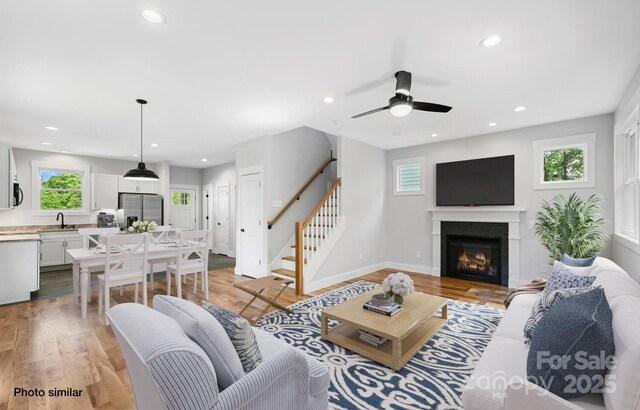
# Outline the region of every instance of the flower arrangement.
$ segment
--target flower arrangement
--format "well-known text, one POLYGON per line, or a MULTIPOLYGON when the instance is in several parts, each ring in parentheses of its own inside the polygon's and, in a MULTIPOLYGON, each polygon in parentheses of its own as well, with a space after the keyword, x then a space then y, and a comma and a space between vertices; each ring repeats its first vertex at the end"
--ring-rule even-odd
POLYGON ((129 234, 130 233, 145 233, 154 231, 157 227, 157 223, 153 221, 136 221, 132 223, 132 224, 128 229, 129 234))
POLYGON ((399 304, 403 303, 405 297, 415 291, 413 280, 406 274, 399 272, 387 276, 384 280, 382 284, 383 291, 392 298, 399 304))

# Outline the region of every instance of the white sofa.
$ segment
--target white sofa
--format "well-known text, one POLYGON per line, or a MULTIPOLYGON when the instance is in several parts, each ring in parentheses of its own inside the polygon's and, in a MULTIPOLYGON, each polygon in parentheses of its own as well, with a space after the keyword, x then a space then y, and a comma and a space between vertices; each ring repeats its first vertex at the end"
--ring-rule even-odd
POLYGON ((463 391, 462 399, 465 410, 482 410, 505 409, 532 410, 577 409, 614 409, 627 410, 640 409, 640 285, 615 263, 607 259, 598 257, 591 275, 597 277, 593 284, 603 288, 613 314, 613 324, 615 347, 615 354, 619 364, 607 374, 615 389, 601 394, 592 394, 570 401, 565 400, 533 384, 526 381, 526 368, 528 348, 524 343, 523 331, 524 325, 538 296, 537 294, 526 294, 515 297, 506 312, 492 339, 488 345, 463 391))

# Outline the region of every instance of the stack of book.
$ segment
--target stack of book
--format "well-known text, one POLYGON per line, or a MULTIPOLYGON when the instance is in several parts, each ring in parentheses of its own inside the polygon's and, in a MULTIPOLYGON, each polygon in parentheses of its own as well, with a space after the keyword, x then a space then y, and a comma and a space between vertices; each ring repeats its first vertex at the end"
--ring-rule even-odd
POLYGON ((380 346, 388 341, 388 339, 382 337, 363 330, 359 330, 360 336, 359 335, 360 340, 377 347, 380 346))
POLYGON ((370 302, 368 302, 363 305, 363 309, 388 316, 394 316, 402 310, 401 306, 395 302, 387 306, 379 306, 375 305, 370 302))

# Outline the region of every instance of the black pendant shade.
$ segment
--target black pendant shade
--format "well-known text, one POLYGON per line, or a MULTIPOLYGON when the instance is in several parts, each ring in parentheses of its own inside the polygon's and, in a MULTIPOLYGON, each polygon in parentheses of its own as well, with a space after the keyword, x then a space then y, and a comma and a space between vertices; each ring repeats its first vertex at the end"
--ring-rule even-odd
POLYGON ((125 179, 140 180, 159 180, 158 176, 153 170, 147 169, 145 164, 143 160, 143 115, 142 113, 143 105, 147 104, 147 101, 142 99, 137 99, 136 102, 140 104, 141 113, 141 117, 140 156, 140 161, 137 167, 128 171, 124 176, 125 179))

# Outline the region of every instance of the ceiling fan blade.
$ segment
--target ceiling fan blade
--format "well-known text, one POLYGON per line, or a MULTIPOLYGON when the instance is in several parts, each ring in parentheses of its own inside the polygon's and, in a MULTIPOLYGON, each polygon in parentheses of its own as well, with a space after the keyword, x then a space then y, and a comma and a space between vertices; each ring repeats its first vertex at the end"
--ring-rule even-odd
POLYGON ((357 87, 348 91, 343 95, 348 96, 352 96, 360 94, 377 88, 387 84, 390 86, 390 74, 376 80, 372 81, 357 87))
POLYGON ((413 109, 422 111, 435 112, 446 113, 450 111, 453 107, 432 103, 425 102, 421 102, 413 101, 413 109))
POLYGON ((412 76, 411 72, 403 71, 399 71, 395 74, 396 80, 397 78, 396 85, 396 93, 400 93, 406 95, 410 95, 412 76))
POLYGON ((368 115, 385 110, 389 109, 389 106, 384 106, 386 107, 383 107, 368 111, 351 117, 353 119, 362 117, 368 115))

